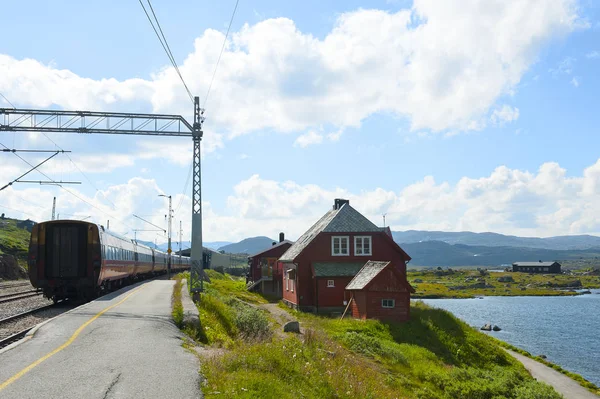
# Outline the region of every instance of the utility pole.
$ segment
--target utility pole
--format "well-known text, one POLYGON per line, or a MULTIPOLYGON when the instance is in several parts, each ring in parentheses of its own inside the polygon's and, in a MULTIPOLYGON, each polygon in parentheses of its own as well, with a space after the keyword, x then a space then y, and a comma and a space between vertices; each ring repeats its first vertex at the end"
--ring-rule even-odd
POLYGON ((172 249, 171 245, 172 227, 172 199, 171 195, 167 196, 163 194, 158 195, 169 199, 168 222, 168 251, 167 249, 168 255, 168 266, 167 264, 168 277, 170 280, 171 270, 171 257, 172 249))
POLYGON ((52 218, 53 222, 55 219, 56 200, 56 197, 53 198, 52 216, 52 218))
POLYGON ((200 143, 203 135, 202 128, 204 109, 200 108, 199 96, 194 97, 194 122, 192 126, 193 152, 193 173, 192 196, 192 226, 191 267, 190 280, 191 290, 194 300, 199 300, 199 294, 203 289, 204 268, 203 261, 202 224, 201 184, 201 150, 200 143))
POLYGON ((110 220, 107 220, 107 230, 111 229, 110 228, 110 220))
POLYGON ((385 213, 381 216, 383 216, 383 227, 385 227, 385 220, 386 214, 385 213))

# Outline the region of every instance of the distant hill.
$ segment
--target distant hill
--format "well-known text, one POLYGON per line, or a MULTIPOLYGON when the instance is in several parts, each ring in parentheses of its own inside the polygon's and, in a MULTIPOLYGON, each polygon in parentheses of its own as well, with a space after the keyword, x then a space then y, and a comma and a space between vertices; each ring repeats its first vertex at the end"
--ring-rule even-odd
POLYGON ((396 231, 392 232, 395 241, 400 244, 411 243, 416 243, 430 241, 439 241, 451 244, 460 244, 476 246, 503 247, 536 248, 555 250, 579 250, 600 247, 600 237, 588 235, 560 236, 545 238, 511 236, 488 232, 484 233, 428 231, 408 230, 410 231, 396 231))
POLYGON ((427 241, 416 243, 401 243, 402 248, 410 255, 412 259, 408 266, 499 266, 505 264, 511 264, 517 261, 554 261, 584 259, 600 257, 600 247, 581 250, 554 250, 539 248, 507 247, 493 246, 474 246, 459 244, 452 245, 441 241, 427 241))
POLYGON ((226 241, 216 241, 214 242, 204 242, 203 245, 208 248, 215 250, 219 250, 218 249, 227 245, 232 244, 232 242, 226 241))
POLYGON ((224 251, 227 253, 238 253, 253 254, 261 251, 271 246, 273 242, 277 242, 278 241, 264 236, 255 237, 247 238, 237 243, 230 244, 223 246, 218 249, 220 251, 224 251))

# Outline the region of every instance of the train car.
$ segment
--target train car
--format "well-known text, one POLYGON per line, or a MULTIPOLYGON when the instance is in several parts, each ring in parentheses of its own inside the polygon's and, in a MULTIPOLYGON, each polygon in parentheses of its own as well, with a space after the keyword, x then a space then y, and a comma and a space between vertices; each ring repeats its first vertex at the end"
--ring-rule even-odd
MULTIPOLYGON (((102 226, 87 222, 71 220, 41 222, 33 227, 30 242, 28 260, 30 281, 34 287, 43 290, 45 296, 56 301, 68 298, 90 300, 103 292, 110 291, 140 279, 166 273, 168 265, 169 256, 165 253, 140 244, 135 241, 106 230, 102 226)), ((172 256, 172 271, 180 271, 189 269, 189 258, 172 256)))

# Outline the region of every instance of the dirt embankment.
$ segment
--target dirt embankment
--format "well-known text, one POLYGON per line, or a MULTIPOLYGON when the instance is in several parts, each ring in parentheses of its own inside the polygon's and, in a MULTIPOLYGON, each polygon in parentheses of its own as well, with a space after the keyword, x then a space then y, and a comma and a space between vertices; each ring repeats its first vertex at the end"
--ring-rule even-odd
POLYGON ((18 265, 16 258, 12 255, 8 255, 0 255, 0 280, 15 280, 20 279, 27 278, 27 273, 25 269, 18 265))

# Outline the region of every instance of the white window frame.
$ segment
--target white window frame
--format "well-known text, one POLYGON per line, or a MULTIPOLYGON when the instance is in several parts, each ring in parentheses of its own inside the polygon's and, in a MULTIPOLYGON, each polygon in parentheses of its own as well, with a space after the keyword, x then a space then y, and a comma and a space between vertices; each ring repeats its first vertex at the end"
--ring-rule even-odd
POLYGON ((289 281, 290 281, 289 277, 289 273, 286 273, 286 291, 289 291, 289 281))
POLYGON ((372 254, 372 237, 370 236, 355 236, 354 239, 354 255, 357 256, 371 256, 372 254), (364 240, 368 238, 369 246, 369 251, 368 253, 364 253, 364 240), (362 253, 358 253, 357 250, 357 241, 361 239, 361 249, 362 253))
POLYGON ((329 279, 331 280, 327 280, 327 287, 330 288, 335 287, 335 283, 333 279, 329 279))
POLYGON ((382 308, 390 309, 395 308, 395 299, 383 299, 382 298, 381 303, 382 308), (391 301, 392 303, 392 305, 391 306, 387 306, 383 303, 386 301, 391 301))
POLYGON ((331 252, 332 256, 349 256, 350 254, 349 245, 350 243, 349 236, 332 236, 331 239, 331 252), (336 254, 335 252, 334 254, 334 243, 335 239, 339 239, 339 247, 340 253, 336 254), (345 239, 347 243, 346 248, 346 253, 342 253, 342 240, 345 239))

